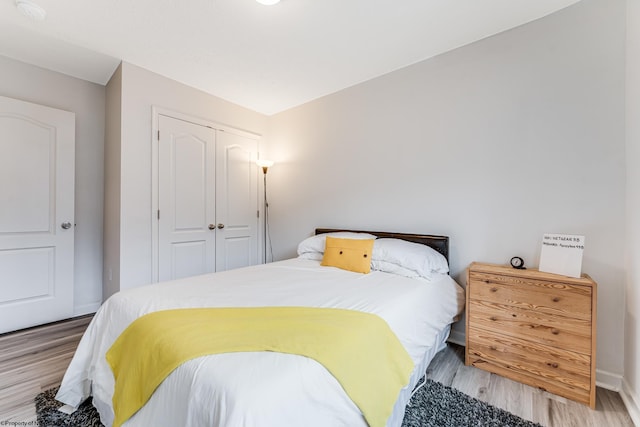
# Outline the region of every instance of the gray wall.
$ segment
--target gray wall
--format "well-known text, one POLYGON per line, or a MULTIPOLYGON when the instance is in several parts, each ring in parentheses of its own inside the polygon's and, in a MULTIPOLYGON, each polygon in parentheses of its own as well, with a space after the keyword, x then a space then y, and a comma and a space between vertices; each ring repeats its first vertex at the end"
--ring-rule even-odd
POLYGON ((109 266, 103 270, 103 294, 105 299, 119 290, 120 266, 119 250, 121 241, 120 237, 121 207, 120 197, 121 193, 121 132, 122 122, 121 118, 122 100, 122 65, 117 67, 106 87, 106 116, 104 162, 104 196, 105 201, 104 212, 104 249, 103 266, 109 266))
MULTIPOLYGON (((623 369, 623 315, 625 279, 624 247, 625 209, 625 139, 624 134, 625 10, 623 1, 586 0, 545 18, 339 92, 271 117, 267 155, 277 162, 269 173, 271 231, 276 260, 294 255, 297 243, 319 226, 446 234, 450 236, 452 276, 464 284, 463 271, 473 261, 505 263, 514 255, 521 255, 532 268, 538 265, 542 234, 547 233, 581 234, 587 236, 582 269, 598 282, 598 378, 610 383, 620 382, 623 369)), ((460 323, 454 329, 459 339, 465 330, 460 323)))
POLYGON ((625 357, 625 382, 623 386, 623 394, 629 395, 634 404, 635 423, 640 425, 640 295, 640 170, 637 163, 640 158, 640 0, 627 0, 627 71, 626 90, 627 110, 626 115, 627 169, 627 278, 624 337, 625 341, 624 353, 625 357))
MULTIPOLYGON (((105 283, 105 298, 115 291, 152 283, 152 170, 151 166, 152 152, 152 107, 158 107, 262 135, 266 131, 267 117, 260 114, 136 66, 125 62, 118 68, 121 74, 118 83, 121 87, 119 102, 120 108, 109 109, 109 114, 120 114, 119 121, 110 117, 107 121, 120 129, 119 156, 117 163, 108 161, 106 173, 110 181, 118 176, 119 182, 112 187, 116 193, 106 192, 110 199, 119 201, 119 220, 113 220, 114 230, 105 236, 105 273, 112 272, 112 280, 105 283)), ((107 149, 117 150, 111 146, 112 139, 108 138, 107 149)), ((106 206, 111 211, 116 207, 106 206)))
POLYGON ((105 87, 0 56, 0 95, 74 112, 76 116, 75 206, 76 231, 75 229, 74 310, 75 315, 95 312, 102 300, 103 184, 103 162, 105 99, 105 87))

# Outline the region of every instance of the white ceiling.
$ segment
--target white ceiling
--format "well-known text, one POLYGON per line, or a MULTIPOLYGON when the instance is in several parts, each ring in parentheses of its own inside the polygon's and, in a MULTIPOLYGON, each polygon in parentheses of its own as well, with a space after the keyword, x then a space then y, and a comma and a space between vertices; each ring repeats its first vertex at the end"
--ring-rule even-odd
POLYGON ((270 115, 547 15, 579 0, 283 0, 275 6, 263 6, 251 0, 32 0, 48 11, 44 22, 30 21, 15 8, 15 0, 0 0, 0 54, 97 83, 106 84, 121 59, 259 112, 270 115))

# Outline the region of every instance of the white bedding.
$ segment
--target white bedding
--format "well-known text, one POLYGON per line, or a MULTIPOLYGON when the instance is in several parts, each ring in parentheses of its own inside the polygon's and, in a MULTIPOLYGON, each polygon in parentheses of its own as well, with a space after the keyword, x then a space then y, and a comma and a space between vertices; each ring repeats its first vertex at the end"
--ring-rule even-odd
MULTIPOLYGON (((106 301, 96 314, 80 343, 56 397, 60 402, 76 407, 91 394, 104 425, 110 426, 113 420, 112 399, 114 380, 104 355, 118 336, 133 320, 147 313, 170 308, 201 307, 301 306, 345 308, 372 313, 384 318, 406 349, 416 365, 409 384, 401 393, 387 426, 399 426, 412 389, 435 353, 441 349, 451 324, 464 306, 463 290, 447 274, 431 282, 375 271, 365 275, 318 265, 318 261, 297 258, 279 262, 150 285, 118 293, 106 301)), ((183 364, 168 376, 145 406, 123 426, 303 426, 367 426, 360 411, 345 393, 335 378, 321 365, 307 357, 270 352, 248 352, 215 355, 198 358, 183 364)))

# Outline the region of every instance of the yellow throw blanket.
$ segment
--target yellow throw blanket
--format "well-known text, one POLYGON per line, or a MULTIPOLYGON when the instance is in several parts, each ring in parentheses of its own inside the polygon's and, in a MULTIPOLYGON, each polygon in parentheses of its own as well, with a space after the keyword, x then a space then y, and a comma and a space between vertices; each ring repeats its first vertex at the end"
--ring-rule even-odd
POLYGON ((384 320, 376 315, 343 309, 292 307, 260 307, 256 308, 203 308, 181 309, 154 312, 138 318, 120 335, 105 356, 115 376, 113 403, 115 416, 113 427, 119 427, 145 404, 162 381, 177 367, 188 360, 207 355, 235 352, 272 351, 306 356, 319 362, 337 379, 351 399, 360 409, 370 426, 385 426, 401 389, 408 383, 413 367, 413 361, 384 320))

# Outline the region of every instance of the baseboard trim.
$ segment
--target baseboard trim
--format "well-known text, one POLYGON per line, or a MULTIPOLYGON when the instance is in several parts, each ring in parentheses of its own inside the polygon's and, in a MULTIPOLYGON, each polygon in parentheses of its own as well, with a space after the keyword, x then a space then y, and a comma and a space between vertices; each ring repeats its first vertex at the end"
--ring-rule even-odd
POLYGON ((596 386, 604 388, 616 392, 620 392, 622 387, 622 383, 623 379, 621 375, 612 373, 602 370, 596 369, 596 386))
POLYGON ((465 332, 455 331, 457 330, 451 330, 448 340, 448 341, 461 346, 466 346, 465 332))
POLYGON ((624 379, 622 382, 622 387, 619 393, 624 403, 631 418, 635 425, 640 427, 640 397, 636 395, 631 389, 628 383, 624 379))
POLYGON ((75 317, 95 313, 101 305, 103 303, 99 302, 92 302, 94 303, 82 304, 84 305, 75 306, 74 309, 73 316, 75 317))

